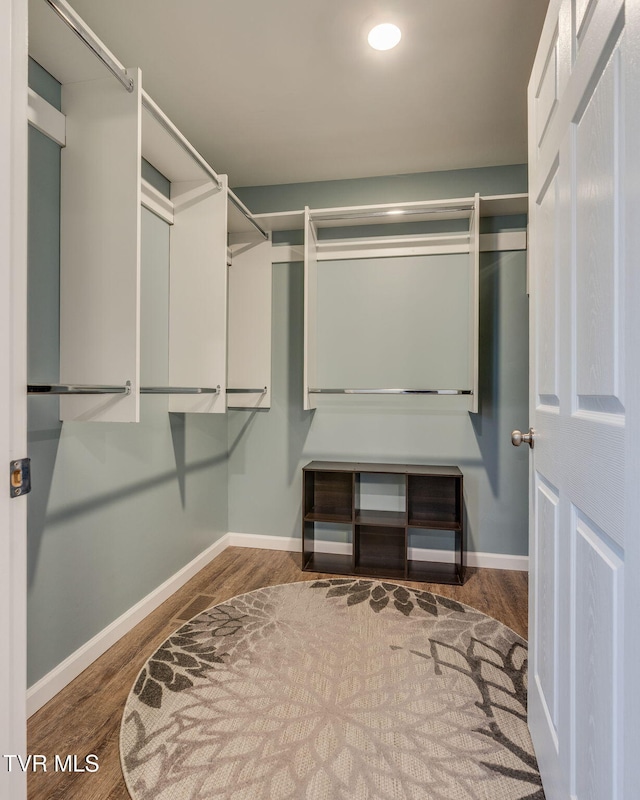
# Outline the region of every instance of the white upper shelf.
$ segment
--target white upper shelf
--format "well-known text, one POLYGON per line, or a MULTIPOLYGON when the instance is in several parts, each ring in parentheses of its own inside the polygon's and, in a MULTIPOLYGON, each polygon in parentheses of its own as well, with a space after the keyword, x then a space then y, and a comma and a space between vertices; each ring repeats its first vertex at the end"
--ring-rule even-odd
MULTIPOLYGON (((457 204, 473 204, 473 197, 454 200, 388 204, 373 206, 347 207, 343 209, 311 209, 311 215, 317 227, 338 227, 350 225, 379 224, 383 221, 380 216, 367 218, 357 217, 365 209, 376 210, 388 213, 397 209, 410 209, 422 206, 424 210, 423 215, 415 214, 397 214, 397 222, 414 222, 439 219, 469 218, 469 211, 456 213, 449 210, 457 204), (334 219, 338 212, 353 212, 354 216, 350 218, 334 219), (446 213, 442 211, 435 212, 435 208, 444 209, 446 213)), ((528 195, 524 193, 497 195, 480 197, 480 217, 523 215, 527 213, 528 195)), ((256 221, 268 231, 302 230, 304 223, 304 210, 253 214, 256 221)), ((230 231, 235 232, 243 232, 252 228, 247 221, 237 215, 237 219, 230 219, 230 231)))

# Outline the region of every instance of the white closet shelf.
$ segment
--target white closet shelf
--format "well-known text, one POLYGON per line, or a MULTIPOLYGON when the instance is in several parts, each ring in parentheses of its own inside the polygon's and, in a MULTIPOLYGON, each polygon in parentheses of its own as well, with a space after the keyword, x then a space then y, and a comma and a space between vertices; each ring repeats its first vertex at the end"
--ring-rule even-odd
POLYGON ((480 196, 480 217, 486 217, 519 215, 528 214, 528 193, 513 194, 486 196, 480 196))
MULTIPOLYGON (((256 222, 267 231, 271 232, 276 231, 295 230, 302 229, 304 225, 304 210, 294 211, 267 213, 257 213, 252 215, 256 222)), ((229 216, 229 232, 233 234, 251 232, 255 230, 236 208, 229 216)))
POLYGON ((378 256, 384 256, 388 257, 418 255, 427 254, 434 250, 440 253, 450 253, 468 252, 470 241, 470 236, 468 232, 441 234, 427 234, 412 236, 384 236, 362 238, 319 240, 317 244, 318 261, 341 260, 355 258, 374 258, 378 256))
MULTIPOLYGON (((370 209, 373 211, 382 209, 392 219, 396 210, 406 209, 409 211, 415 206, 432 204, 431 214, 423 219, 430 221, 446 218, 456 218, 450 210, 451 206, 458 204, 473 204, 473 197, 459 200, 388 204, 381 206, 348 207, 344 209, 311 209, 311 215, 317 227, 338 227, 355 224, 380 224, 380 217, 372 217, 368 223, 366 219, 351 218, 338 221, 329 219, 339 211, 350 211, 370 209), (438 213, 434 212, 436 207, 444 209, 438 213), (319 218, 324 211, 327 216, 323 219, 319 218)), ((509 194, 485 196, 480 198, 480 217, 519 215, 528 213, 528 193, 509 194)), ((304 209, 298 210, 253 214, 254 219, 268 231, 301 230, 304 226, 304 209)), ((251 230, 248 224, 238 213, 230 222, 230 232, 234 233, 251 230)), ((397 214, 397 222, 419 222, 421 217, 411 214, 397 214)), ((459 214, 457 218, 467 218, 470 214, 466 211, 459 214)))
POLYGON ((470 219, 474 210, 475 199, 471 197, 432 201, 421 201, 316 209, 310 209, 309 214, 316 228, 334 228, 351 226, 429 222, 443 220, 470 219))

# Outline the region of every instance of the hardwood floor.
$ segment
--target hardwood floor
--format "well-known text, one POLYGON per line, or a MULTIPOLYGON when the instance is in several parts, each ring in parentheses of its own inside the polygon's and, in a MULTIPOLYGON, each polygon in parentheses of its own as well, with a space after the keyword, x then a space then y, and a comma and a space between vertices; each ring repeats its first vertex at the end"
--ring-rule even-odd
MULTIPOLYGON (((126 699, 138 673, 149 656, 180 624, 185 608, 202 594, 212 599, 205 607, 225 601, 236 595, 264 586, 319 579, 318 573, 300 572, 300 554, 285 552, 232 547, 226 550, 103 655, 31 718, 28 725, 28 753, 46 755, 50 766, 47 772, 29 773, 28 800, 129 800, 120 765, 118 741, 122 712, 126 699), (77 754, 80 767, 88 754, 96 754, 99 760, 99 771, 91 773, 53 772, 52 765, 56 754, 62 757, 77 754)), ((427 589, 470 605, 498 619, 521 635, 527 638, 527 573, 484 569, 468 569, 465 586, 451 586, 403 582, 408 586, 427 589)))

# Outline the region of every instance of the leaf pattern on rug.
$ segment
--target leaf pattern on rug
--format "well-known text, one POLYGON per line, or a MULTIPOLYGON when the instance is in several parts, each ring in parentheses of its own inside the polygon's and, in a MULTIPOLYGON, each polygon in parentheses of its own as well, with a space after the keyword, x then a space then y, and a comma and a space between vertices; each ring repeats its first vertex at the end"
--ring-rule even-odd
POLYGON ((438 617, 438 606, 461 613, 465 613, 465 607, 456 601, 425 591, 390 583, 371 580, 351 579, 329 579, 313 582, 310 588, 319 589, 327 589, 326 598, 347 596, 347 605, 351 606, 369 600, 370 607, 376 612, 380 612, 393 600, 394 607, 404 615, 409 616, 416 607, 438 617))
POLYGON ((487 717, 487 725, 475 729, 474 732, 492 739, 506 749, 521 762, 521 768, 509 767, 487 761, 479 762, 484 766, 500 774, 540 787, 530 798, 543 798, 536 759, 532 751, 522 746, 520 742, 505 733, 505 728, 510 727, 500 723, 500 715, 509 715, 526 726, 527 720, 527 694, 526 687, 528 660, 526 656, 526 647, 522 641, 514 641, 506 653, 472 636, 466 649, 456 648, 445 642, 431 639, 429 653, 412 650, 412 654, 433 661, 436 675, 441 675, 444 670, 452 670, 466 675, 476 686, 481 698, 476 704, 487 717), (496 674, 502 679, 499 684, 495 679, 496 674), (489 667, 489 678, 485 673, 485 667, 489 667), (454 652, 457 657, 455 661, 450 658, 454 652), (460 656, 465 666, 460 665, 460 656))
POLYGON ((459 800, 544 800, 526 722, 527 643, 500 623, 471 608, 431 593, 375 580, 337 579, 259 589, 203 612, 174 634, 149 660, 127 702, 121 733, 122 766, 133 800, 210 800, 459 800), (150 679, 161 685, 160 707, 147 703, 142 690, 150 679), (177 689, 180 677, 192 682, 189 688, 177 689), (183 657, 199 659, 197 666, 183 657))
POLYGON ((192 687, 198 678, 204 679, 212 669, 214 664, 224 663, 226 637, 233 637, 243 630, 243 615, 230 607, 222 605, 200 615, 184 625, 172 636, 164 642, 149 660, 136 681, 133 691, 140 701, 152 708, 161 708, 164 689, 174 692, 180 692, 192 687))

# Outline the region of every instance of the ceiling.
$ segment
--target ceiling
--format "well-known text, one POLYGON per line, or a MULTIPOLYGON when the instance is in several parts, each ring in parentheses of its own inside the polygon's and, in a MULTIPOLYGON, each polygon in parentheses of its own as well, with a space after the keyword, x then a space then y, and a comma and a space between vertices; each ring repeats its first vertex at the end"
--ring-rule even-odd
POLYGON ((73 7, 126 67, 141 67, 146 90, 219 173, 228 173, 231 186, 262 185, 419 172, 526 162, 526 88, 548 0, 182 0, 70 0, 73 7), (374 52, 366 42, 367 31, 379 21, 394 21, 403 31, 402 41, 393 51, 374 52))

